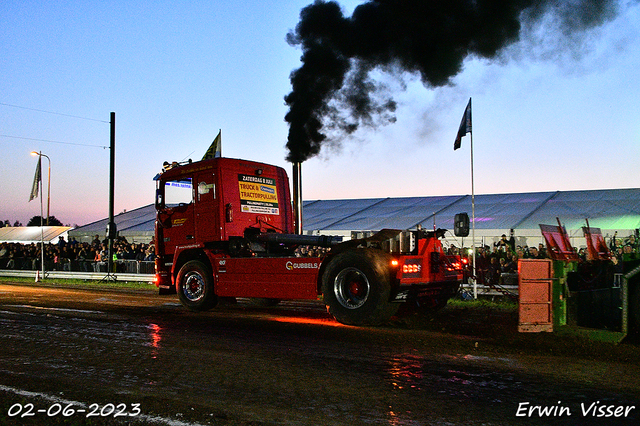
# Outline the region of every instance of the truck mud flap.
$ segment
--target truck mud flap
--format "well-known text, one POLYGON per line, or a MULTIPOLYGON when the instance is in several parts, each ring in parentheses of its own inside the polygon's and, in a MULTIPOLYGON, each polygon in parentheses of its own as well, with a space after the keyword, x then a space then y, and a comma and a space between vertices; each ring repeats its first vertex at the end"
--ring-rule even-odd
POLYGON ((436 283, 436 285, 432 284, 428 285, 413 285, 410 287, 406 287, 400 288, 391 301, 393 302, 400 303, 413 300, 420 298, 427 298, 440 297, 444 296, 448 299, 455 296, 459 289, 459 285, 451 285, 451 283, 436 283))
POLYGON ((407 301, 410 297, 411 289, 405 289, 401 290, 395 295, 391 301, 391 302, 398 303, 403 303, 407 301))

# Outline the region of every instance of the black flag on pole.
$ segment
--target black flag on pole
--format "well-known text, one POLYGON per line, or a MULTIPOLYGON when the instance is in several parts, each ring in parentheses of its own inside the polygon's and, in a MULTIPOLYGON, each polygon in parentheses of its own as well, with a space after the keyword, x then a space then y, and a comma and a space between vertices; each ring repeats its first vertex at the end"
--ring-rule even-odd
POLYGON ((39 189, 42 178, 41 177, 41 156, 39 156, 39 157, 35 173, 31 191, 29 201, 30 201, 38 197, 39 189))
POLYGON ((471 98, 470 98, 461 121, 459 129, 454 144, 454 151, 461 147, 461 139, 468 133, 472 132, 472 113, 471 98))

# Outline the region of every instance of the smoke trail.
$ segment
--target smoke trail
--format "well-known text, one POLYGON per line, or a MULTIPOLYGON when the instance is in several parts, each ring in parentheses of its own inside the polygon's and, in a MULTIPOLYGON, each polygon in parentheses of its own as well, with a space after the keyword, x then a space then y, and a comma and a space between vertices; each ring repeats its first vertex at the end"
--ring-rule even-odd
POLYGON ((300 20, 295 29, 287 34, 287 42, 302 49, 302 66, 291 73, 292 91, 284 98, 289 110, 285 117, 289 127, 287 160, 292 162, 303 161, 317 154, 327 139, 327 133, 347 135, 364 126, 374 127, 395 121, 396 104, 386 86, 370 77, 373 70, 379 70, 400 78, 405 73, 418 75, 426 88, 450 84, 452 78, 462 70, 463 62, 469 55, 493 60, 506 47, 520 40, 523 29, 551 19, 555 28, 567 36, 600 25, 616 16, 617 2, 609 0, 371 0, 357 7, 350 18, 344 15, 339 4, 333 1, 317 1, 301 10, 300 20))

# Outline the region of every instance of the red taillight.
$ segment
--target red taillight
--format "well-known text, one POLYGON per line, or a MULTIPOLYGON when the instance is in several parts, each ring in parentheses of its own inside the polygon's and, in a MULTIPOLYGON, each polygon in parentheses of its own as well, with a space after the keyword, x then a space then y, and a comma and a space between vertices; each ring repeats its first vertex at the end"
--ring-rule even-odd
POLYGON ((421 270, 421 265, 417 264, 404 264, 402 267, 402 272, 406 274, 409 273, 419 273, 421 270))
POLYGON ((450 256, 447 263, 446 264, 445 268, 449 271, 460 271, 466 267, 467 262, 468 264, 468 260, 464 258, 460 258, 456 256, 450 256))

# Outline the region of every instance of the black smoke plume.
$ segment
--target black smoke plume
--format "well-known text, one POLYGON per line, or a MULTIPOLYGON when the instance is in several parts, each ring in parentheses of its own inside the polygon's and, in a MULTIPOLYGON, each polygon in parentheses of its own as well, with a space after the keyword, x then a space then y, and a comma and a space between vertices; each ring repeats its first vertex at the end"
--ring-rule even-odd
POLYGON ((301 10, 299 24, 287 36, 288 44, 302 48, 302 66, 291 73, 292 91, 284 98, 289 110, 285 117, 289 127, 287 161, 300 162, 318 154, 329 133, 341 135, 351 134, 361 125, 373 127, 395 121, 396 104, 385 86, 371 77, 371 71, 376 70, 400 76, 404 73, 418 75, 426 88, 450 84, 452 78, 462 70, 463 62, 468 56, 495 59, 506 47, 520 40, 522 28, 530 28, 549 16, 563 35, 598 26, 616 15, 617 5, 615 1, 599 0, 371 0, 356 7, 351 17, 344 16, 340 5, 333 1, 317 1, 301 10))

